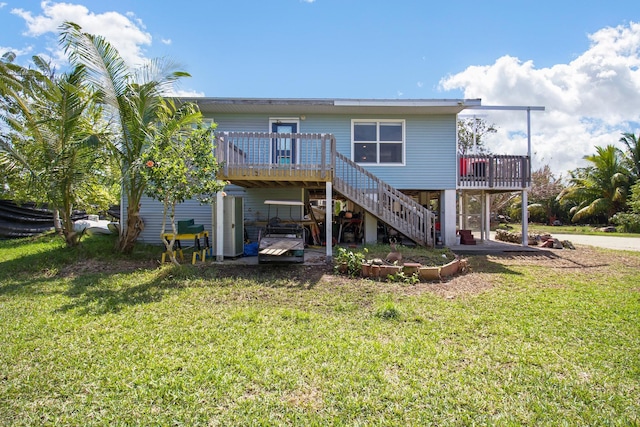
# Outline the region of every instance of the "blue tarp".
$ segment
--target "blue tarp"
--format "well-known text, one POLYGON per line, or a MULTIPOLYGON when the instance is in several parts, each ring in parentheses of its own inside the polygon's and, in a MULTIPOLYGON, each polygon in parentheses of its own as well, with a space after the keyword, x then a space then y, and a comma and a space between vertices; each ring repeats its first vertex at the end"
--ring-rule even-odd
POLYGON ((244 254, 242 254, 246 257, 254 256, 258 256, 258 252, 259 248, 258 242, 254 242, 252 243, 248 243, 244 245, 244 254))

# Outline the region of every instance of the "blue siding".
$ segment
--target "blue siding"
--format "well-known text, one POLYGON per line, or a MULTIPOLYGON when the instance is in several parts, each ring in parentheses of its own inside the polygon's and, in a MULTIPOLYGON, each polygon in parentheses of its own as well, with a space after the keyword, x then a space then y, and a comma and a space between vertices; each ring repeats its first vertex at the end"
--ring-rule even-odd
MULTIPOLYGON (((334 135, 338 151, 351 158, 351 119, 405 119, 405 166, 382 166, 362 165, 369 171, 387 183, 399 189, 416 190, 439 190, 456 189, 456 115, 399 116, 395 115, 374 116, 364 115, 346 116, 332 115, 306 115, 306 119, 300 122, 300 133, 330 133, 334 135)), ((219 125, 218 129, 222 131, 242 131, 265 132, 269 131, 269 115, 248 115, 244 116, 220 115, 214 118, 219 125)), ((295 115, 283 115, 287 117, 295 117, 295 115)))
MULTIPOLYGON (((254 223, 267 221, 269 217, 278 216, 282 219, 301 219, 303 213, 301 208, 280 208, 277 213, 273 208, 269 209, 263 202, 269 199, 303 201, 303 189, 299 188, 263 189, 246 189, 236 186, 226 186, 225 191, 229 196, 243 197, 245 221, 249 224, 246 228, 247 233, 250 240, 257 240, 259 225, 254 223)), ((145 227, 139 238, 140 242, 155 244, 161 244, 161 230, 163 211, 162 203, 144 196, 141 202, 141 217, 145 223, 145 227)), ((195 223, 204 225, 210 236, 214 236, 213 228, 212 205, 202 205, 196 200, 190 200, 176 206, 176 221, 180 220, 193 219, 195 223)), ((167 221, 166 232, 171 232, 171 224, 167 221)), ((121 223, 126 224, 126 217, 121 223)))
POLYGON ((243 132, 270 132, 269 125, 269 116, 263 115, 216 115, 212 117, 217 125, 217 131, 221 131, 230 132, 234 131, 243 132))
MULTIPOLYGON (((141 207, 140 214, 145 226, 139 238, 140 242, 155 244, 161 244, 162 242, 160 237, 163 213, 163 203, 147 197, 143 197, 141 201, 141 207)), ((196 200, 190 200, 176 206, 176 221, 181 220, 194 219, 194 223, 204 225, 206 230, 212 235, 212 209, 211 205, 202 205, 196 200)), ((171 226, 168 217, 165 232, 171 232, 171 226)), ((122 218, 122 224, 126 224, 126 218, 122 218)))

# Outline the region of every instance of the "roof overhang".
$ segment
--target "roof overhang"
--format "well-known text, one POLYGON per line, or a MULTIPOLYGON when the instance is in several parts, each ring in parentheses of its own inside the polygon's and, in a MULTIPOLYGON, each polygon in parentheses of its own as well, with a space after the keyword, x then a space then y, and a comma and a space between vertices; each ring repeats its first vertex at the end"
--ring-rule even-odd
POLYGON ((197 104, 202 112, 206 114, 226 113, 237 114, 258 113, 279 115, 322 114, 400 114, 405 115, 416 114, 420 115, 431 114, 457 114, 466 108, 477 107, 481 106, 481 99, 410 99, 406 100, 386 99, 290 99, 278 98, 274 99, 260 98, 220 98, 198 97, 182 97, 174 98, 180 102, 193 102, 197 104))

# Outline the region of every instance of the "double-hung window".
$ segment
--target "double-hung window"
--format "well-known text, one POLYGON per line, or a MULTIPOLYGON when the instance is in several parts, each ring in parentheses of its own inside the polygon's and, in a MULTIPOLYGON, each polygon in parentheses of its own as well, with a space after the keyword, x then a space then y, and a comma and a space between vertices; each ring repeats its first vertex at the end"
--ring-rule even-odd
POLYGON ((405 120, 359 120, 352 120, 352 135, 353 159, 356 163, 388 165, 400 165, 404 164, 404 158, 405 120))

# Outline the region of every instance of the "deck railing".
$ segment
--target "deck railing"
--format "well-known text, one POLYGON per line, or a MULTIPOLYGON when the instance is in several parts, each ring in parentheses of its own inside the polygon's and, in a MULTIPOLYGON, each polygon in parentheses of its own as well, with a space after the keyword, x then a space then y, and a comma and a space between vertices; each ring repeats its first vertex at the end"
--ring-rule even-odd
POLYGON ((336 153, 334 188, 363 208, 415 242, 424 246, 433 246, 434 242, 435 215, 411 198, 378 178, 340 153, 336 153))
POLYGON ((217 132, 216 137, 216 155, 221 167, 222 176, 248 176, 255 175, 266 179, 285 176, 294 179, 314 178, 319 176, 323 180, 332 180, 333 160, 332 154, 335 150, 335 138, 330 134, 292 133, 227 132, 226 132, 217 132))
POLYGON ((530 159, 526 156, 498 155, 464 155, 459 157, 459 163, 458 186, 463 189, 471 188, 484 189, 513 189, 515 190, 527 188, 531 185, 531 178, 530 159))

